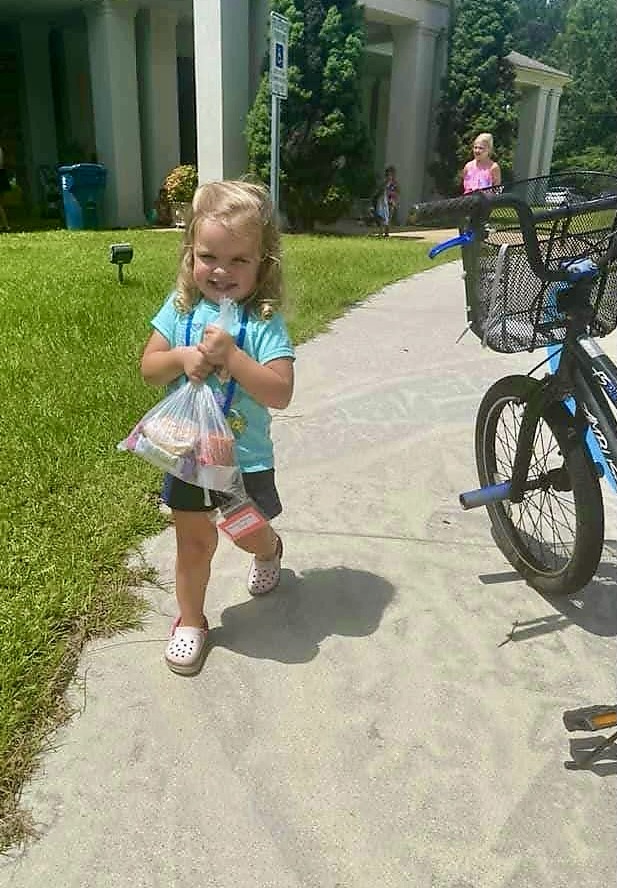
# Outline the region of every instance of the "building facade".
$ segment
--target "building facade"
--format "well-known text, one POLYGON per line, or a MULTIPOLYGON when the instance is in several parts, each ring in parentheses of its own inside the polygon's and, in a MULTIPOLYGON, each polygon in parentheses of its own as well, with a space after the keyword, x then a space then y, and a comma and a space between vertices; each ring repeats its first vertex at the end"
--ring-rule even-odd
MULTIPOLYGON (((151 211, 166 173, 179 163, 197 162, 200 180, 241 175, 246 170, 245 119, 258 85, 268 35, 269 0, 26 0, 0 0, 0 139, 7 167, 16 171, 21 186, 34 205, 44 199, 45 176, 59 163, 97 161, 108 169, 104 214, 105 226, 141 226, 151 211)), ((366 119, 376 145, 376 174, 388 163, 396 165, 401 186, 401 210, 430 193, 426 168, 430 160, 434 119, 447 52, 448 0, 368 0, 363 4, 367 26, 366 69, 362 86, 366 119)), ((514 62, 524 93, 520 149, 514 157, 520 177, 549 169, 562 73, 514 62)))

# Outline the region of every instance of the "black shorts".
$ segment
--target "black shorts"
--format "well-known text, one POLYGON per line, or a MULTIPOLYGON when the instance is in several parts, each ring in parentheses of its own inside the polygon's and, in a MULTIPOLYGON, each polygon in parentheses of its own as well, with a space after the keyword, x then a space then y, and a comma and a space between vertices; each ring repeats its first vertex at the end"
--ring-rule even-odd
MULTIPOLYGON (((202 512, 212 511, 220 506, 224 506, 228 499, 221 491, 210 491, 212 505, 206 505, 204 501, 204 489, 195 485, 189 484, 169 474, 165 474, 161 496, 163 501, 172 509, 180 511, 202 512)), ((275 474, 274 469, 255 472, 243 473, 242 477, 248 495, 266 518, 271 519, 279 515, 283 510, 275 484, 275 474)))

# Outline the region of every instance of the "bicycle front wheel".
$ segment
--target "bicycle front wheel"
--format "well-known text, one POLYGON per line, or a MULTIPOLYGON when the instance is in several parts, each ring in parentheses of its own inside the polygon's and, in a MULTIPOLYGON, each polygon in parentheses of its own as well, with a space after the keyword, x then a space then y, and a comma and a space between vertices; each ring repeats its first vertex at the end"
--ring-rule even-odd
MULTIPOLYGON (((582 437, 574 428, 571 415, 562 403, 548 405, 539 421, 535 435, 525 494, 521 503, 501 502, 487 505, 495 541, 507 559, 532 587, 545 594, 573 594, 586 585, 595 574, 601 555, 604 538, 604 516, 601 489, 595 468, 582 437)), ((479 407, 476 423, 475 444, 477 466, 481 487, 511 480, 518 439, 525 405, 540 382, 527 376, 510 376, 499 380, 488 390, 479 407)))

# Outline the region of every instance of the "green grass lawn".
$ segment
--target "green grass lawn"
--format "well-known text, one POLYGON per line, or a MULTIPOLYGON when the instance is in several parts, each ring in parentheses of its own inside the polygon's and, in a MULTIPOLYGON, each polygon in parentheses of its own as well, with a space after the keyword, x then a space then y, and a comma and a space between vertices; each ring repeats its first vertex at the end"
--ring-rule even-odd
MULTIPOLYGON (((149 320, 174 284, 179 242, 178 232, 137 231, 131 232, 52 231, 0 236, 0 320, 3 331, 0 475, 0 783, 0 849, 23 837, 27 824, 17 804, 19 790, 50 730, 66 715, 62 692, 73 674, 82 644, 89 638, 138 625, 145 604, 129 591, 141 579, 124 566, 124 553, 145 536, 159 531, 164 522, 155 505, 161 474, 140 460, 117 452, 115 446, 163 393, 144 386, 138 369, 141 350, 149 332, 149 320), (135 254, 122 286, 108 258, 110 243, 129 240, 135 254)), ((288 320, 293 339, 298 344, 317 334, 350 306, 388 283, 429 267, 426 244, 406 240, 287 235, 284 239, 284 269, 290 300, 288 320)))

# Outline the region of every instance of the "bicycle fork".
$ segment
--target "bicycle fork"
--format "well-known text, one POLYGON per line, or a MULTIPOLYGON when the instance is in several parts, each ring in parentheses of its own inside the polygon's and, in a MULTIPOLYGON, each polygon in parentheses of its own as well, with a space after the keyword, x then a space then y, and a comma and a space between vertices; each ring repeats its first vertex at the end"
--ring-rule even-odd
MULTIPOLYGON (((525 406, 519 434, 511 479, 506 481, 459 494, 459 501, 462 508, 467 510, 506 500, 515 503, 522 503, 525 493, 548 485, 556 489, 567 490, 569 482, 567 475, 562 468, 552 469, 541 478, 534 480, 528 479, 536 431, 540 418, 549 404, 555 401, 555 376, 548 376, 538 387, 525 406)), ((567 433, 574 443, 578 436, 576 428, 572 425, 567 433)))

